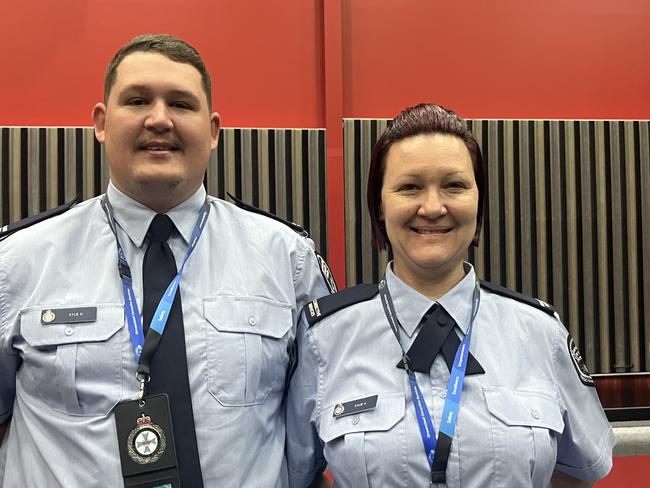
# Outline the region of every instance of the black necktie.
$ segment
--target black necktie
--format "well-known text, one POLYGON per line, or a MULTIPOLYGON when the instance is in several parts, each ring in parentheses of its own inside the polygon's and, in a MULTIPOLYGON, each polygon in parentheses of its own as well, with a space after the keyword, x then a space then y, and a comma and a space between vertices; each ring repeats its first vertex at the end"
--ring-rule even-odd
MULTIPOLYGON (((186 351, 180 287, 176 294, 171 311, 158 348, 151 362, 151 380, 147 388, 150 395, 165 393, 169 395, 175 445, 182 487, 203 487, 203 482, 199 459, 187 369, 186 351)), ((168 216, 159 214, 154 217, 147 234, 150 242, 145 254, 143 264, 143 289, 144 293, 143 314, 144 329, 146 333, 157 306, 167 287, 176 274, 177 270, 174 257, 167 240, 176 227, 168 216)))
MULTIPOLYGON (((422 318, 422 325, 418 334, 407 354, 410 360, 410 366, 412 370, 428 374, 435 357, 441 352, 450 372, 451 371, 457 348, 460 344, 460 340, 454 331, 455 321, 442 306, 434 304, 422 318)), ((483 374, 484 370, 470 351, 465 375, 483 374)), ((400 368, 404 367, 401 360, 396 366, 400 368)))

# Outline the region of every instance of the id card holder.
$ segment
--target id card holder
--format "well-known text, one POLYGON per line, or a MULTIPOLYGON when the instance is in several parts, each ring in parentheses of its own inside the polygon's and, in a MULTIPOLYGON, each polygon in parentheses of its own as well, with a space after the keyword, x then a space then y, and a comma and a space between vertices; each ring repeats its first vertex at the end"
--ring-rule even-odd
POLYGON ((114 412, 123 479, 125 488, 181 488, 177 464, 168 396, 164 393, 158 395, 145 397, 140 400, 129 401, 120 403, 114 408, 114 412))

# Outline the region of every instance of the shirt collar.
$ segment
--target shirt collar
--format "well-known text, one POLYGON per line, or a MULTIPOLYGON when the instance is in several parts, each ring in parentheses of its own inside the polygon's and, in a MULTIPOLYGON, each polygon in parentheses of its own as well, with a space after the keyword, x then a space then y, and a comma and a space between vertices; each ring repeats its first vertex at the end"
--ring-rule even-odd
POLYGON ((411 337, 417 328, 426 312, 436 303, 442 305, 455 321, 465 335, 467 331, 472 305, 474 287, 476 278, 474 270, 471 264, 465 263, 466 275, 455 286, 436 301, 432 300, 411 287, 401 280, 393 271, 391 261, 386 268, 386 278, 395 309, 395 312, 404 331, 411 337))
MULTIPOLYGON (((116 223, 121 227, 136 247, 141 247, 145 239, 147 231, 156 212, 129 197, 116 188, 110 181, 106 193, 112 207, 116 223)), ((185 243, 189 243, 198 213, 206 198, 205 188, 201 185, 193 195, 166 213, 174 223, 180 235, 184 239, 185 243)))

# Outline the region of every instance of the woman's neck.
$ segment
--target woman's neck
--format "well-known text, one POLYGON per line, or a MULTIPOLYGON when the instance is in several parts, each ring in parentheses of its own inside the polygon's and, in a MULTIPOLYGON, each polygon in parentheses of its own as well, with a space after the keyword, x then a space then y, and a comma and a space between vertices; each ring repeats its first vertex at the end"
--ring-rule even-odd
POLYGON ((445 294, 461 281, 466 274, 462 263, 450 271, 442 273, 434 271, 426 274, 414 273, 394 262, 393 265, 393 273, 405 283, 423 295, 433 300, 436 300, 445 294))

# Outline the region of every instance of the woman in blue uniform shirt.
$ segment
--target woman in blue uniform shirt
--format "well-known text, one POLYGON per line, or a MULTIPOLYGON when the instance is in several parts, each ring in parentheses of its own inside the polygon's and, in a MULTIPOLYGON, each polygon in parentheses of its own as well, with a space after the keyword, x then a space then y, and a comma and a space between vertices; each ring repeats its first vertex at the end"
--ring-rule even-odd
POLYGON ((485 197, 486 170, 477 141, 458 115, 439 106, 422 104, 402 111, 391 123, 375 146, 370 169, 367 197, 375 246, 392 250, 393 259, 379 285, 361 285, 313 302, 304 311, 298 366, 291 382, 287 405, 287 458, 292 486, 307 486, 316 473, 327 465, 338 486, 354 488, 375 487, 425 487, 438 484, 453 487, 544 487, 587 486, 606 475, 611 467, 613 435, 588 372, 576 348, 554 310, 542 302, 477 280, 473 267, 463 260, 470 245, 478 242, 485 197))

